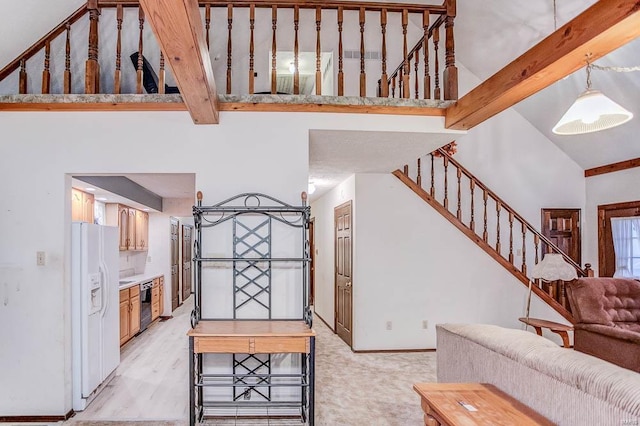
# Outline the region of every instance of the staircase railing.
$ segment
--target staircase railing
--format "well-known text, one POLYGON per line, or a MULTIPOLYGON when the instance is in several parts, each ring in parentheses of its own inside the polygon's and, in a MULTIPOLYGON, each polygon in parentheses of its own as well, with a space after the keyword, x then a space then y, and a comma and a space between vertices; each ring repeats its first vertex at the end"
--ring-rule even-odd
POLYGON ((454 22, 456 12, 456 1, 448 1, 444 3, 447 8, 447 14, 439 16, 430 27, 429 14, 423 14, 422 26, 424 34, 408 52, 406 41, 404 45, 403 59, 387 79, 385 75, 378 81, 378 92, 379 96, 395 98, 435 99, 439 101, 444 93, 444 100, 458 100, 458 73, 455 64, 454 22), (445 30, 445 67, 442 76, 443 88, 441 88, 440 65, 441 58, 440 45, 440 30, 444 23, 445 30), (433 41, 431 47, 429 41, 433 41))
POLYGON ((397 170, 392 173, 435 209, 522 282, 526 286, 533 282, 532 290, 567 320, 573 322, 564 287, 564 282, 560 281, 547 283, 530 277, 529 268, 542 259, 542 244, 549 253, 557 253, 563 256, 564 260, 576 269, 578 276, 594 276, 589 263, 584 269, 527 221, 503 200, 454 159, 444 149, 439 149, 419 159, 411 170, 407 164, 403 170, 397 170), (422 174, 425 168, 428 172, 426 177, 422 174))
MULTIPOLYGON (((345 1, 295 0, 264 0, 238 1, 200 0, 206 41, 210 51, 216 80, 227 94, 281 93, 350 96, 376 96, 376 80, 388 81, 387 63, 397 63, 408 57, 407 46, 439 32, 441 24, 447 27, 447 69, 434 71, 436 75, 441 74, 446 86, 457 87, 457 77, 454 73, 453 22, 455 15, 455 0, 444 0, 442 5, 345 1), (426 32, 411 22, 433 22, 426 32)), ((18 94, 128 93, 139 94, 155 84, 157 93, 165 93, 165 81, 171 78, 162 54, 137 0, 88 0, 86 4, 0 71, 0 84, 16 85, 18 94), (133 64, 126 65, 129 55, 138 52, 133 64)))

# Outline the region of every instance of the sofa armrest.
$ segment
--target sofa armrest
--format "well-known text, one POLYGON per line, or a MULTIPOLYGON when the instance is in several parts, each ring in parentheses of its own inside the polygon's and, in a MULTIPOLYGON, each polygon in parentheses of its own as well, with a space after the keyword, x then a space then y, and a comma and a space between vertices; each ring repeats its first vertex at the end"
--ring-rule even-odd
MULTIPOLYGON (((626 339, 615 337, 610 333, 603 333, 602 330, 594 331, 585 328, 583 324, 581 327, 576 326, 574 333, 574 350, 588 354, 636 372, 640 372, 640 344, 626 339)), ((601 327, 606 328, 611 328, 613 327, 599 326, 591 324, 589 328, 601 327)))
POLYGON ((576 324, 575 327, 576 330, 580 329, 594 333, 605 335, 639 345, 640 345, 640 333, 613 326, 609 326, 598 324, 576 324))

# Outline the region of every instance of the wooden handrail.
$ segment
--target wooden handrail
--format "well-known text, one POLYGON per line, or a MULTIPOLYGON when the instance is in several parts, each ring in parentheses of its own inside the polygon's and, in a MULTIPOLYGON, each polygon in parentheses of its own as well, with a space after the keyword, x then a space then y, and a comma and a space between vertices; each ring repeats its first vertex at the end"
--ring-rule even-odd
POLYGON ((15 59, 3 68, 0 72, 0 81, 4 79, 18 68, 22 60, 26 61, 32 57, 42 49, 47 43, 52 41, 61 34, 66 31, 68 23, 70 25, 74 23, 86 14, 88 10, 86 4, 84 4, 71 15, 21 54, 15 59))
MULTIPOLYGON (((389 76, 387 83, 390 84, 392 83, 392 78, 397 76, 399 72, 405 65, 409 58, 413 56, 416 51, 421 49, 425 40, 424 34, 413 47, 412 49, 408 51, 407 57, 403 60, 389 76)), ((428 38, 431 38, 433 31, 444 23, 446 18, 444 15, 440 15, 436 20, 429 28, 428 38)))
MULTIPOLYGON (((320 6, 323 10, 332 9, 337 9, 341 7, 345 10, 357 10, 364 8, 368 11, 380 11, 385 9, 389 12, 401 12, 406 9, 408 12, 417 13, 427 10, 433 14, 445 15, 448 9, 443 5, 437 5, 402 3, 365 2, 347 1, 335 1, 325 2, 321 0, 306 0, 302 1, 280 0, 246 0, 229 2, 228 0, 199 0, 199 6, 226 7, 232 2, 233 7, 249 7, 253 4, 257 8, 270 8, 275 5, 279 8, 293 8, 297 6, 301 9, 314 9, 320 6)), ((121 5, 124 7, 139 7, 139 0, 98 0, 99 7, 114 7, 121 5)))
POLYGON ((476 186, 486 192, 495 202, 500 204, 508 213, 513 215, 515 219, 526 226, 528 230, 536 236, 556 253, 561 254, 566 262, 575 268, 579 275, 584 276, 588 276, 588 272, 585 270, 545 236, 538 231, 527 221, 495 193, 485 185, 444 150, 440 148, 433 152, 437 152, 442 156, 448 159, 448 162, 452 164, 457 168, 468 178, 474 182, 476 186))

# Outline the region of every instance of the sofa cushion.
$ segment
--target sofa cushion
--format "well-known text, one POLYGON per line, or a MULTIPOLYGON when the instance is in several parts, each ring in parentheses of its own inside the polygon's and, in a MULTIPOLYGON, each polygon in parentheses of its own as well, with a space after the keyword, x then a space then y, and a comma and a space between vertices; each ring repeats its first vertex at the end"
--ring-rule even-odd
POLYGON ((618 323, 640 323, 640 281, 624 278, 580 278, 568 284, 568 293, 573 313, 577 323, 598 324, 614 327, 618 323))
MULTIPOLYGON (((576 324, 575 329, 585 330, 587 331, 606 335, 631 342, 640 345, 640 332, 636 331, 631 328, 628 328, 624 326, 617 326, 611 327, 599 324, 576 324)), ((630 325, 633 323, 617 323, 620 324, 625 324, 630 325)))

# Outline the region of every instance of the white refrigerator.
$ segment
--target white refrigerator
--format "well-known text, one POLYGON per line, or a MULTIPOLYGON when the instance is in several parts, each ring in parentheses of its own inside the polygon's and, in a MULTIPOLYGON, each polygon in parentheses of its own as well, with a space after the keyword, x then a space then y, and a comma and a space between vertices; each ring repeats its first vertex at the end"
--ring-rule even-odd
POLYGON ((77 411, 84 410, 90 401, 95 397, 100 386, 119 364, 120 360, 119 333, 119 235, 118 228, 81 222, 72 222, 72 250, 71 254, 72 278, 72 335, 73 409, 77 411))

